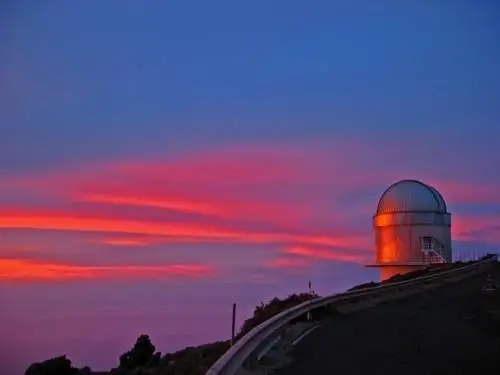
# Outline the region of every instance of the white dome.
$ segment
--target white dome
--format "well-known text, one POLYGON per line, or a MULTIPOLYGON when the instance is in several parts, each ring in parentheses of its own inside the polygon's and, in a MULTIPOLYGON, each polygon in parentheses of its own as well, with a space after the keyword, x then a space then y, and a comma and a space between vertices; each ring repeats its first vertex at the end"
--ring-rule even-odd
POLYGON ((441 194, 434 188, 416 180, 402 180, 390 186, 381 196, 377 209, 377 214, 404 212, 447 212, 446 204, 441 194))

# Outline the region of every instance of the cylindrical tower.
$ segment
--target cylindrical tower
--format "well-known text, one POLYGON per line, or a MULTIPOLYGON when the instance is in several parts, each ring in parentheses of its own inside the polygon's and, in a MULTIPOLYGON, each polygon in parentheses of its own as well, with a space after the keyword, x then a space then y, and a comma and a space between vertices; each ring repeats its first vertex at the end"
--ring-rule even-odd
POLYGON ((446 204, 442 196, 436 189, 417 180, 402 180, 390 186, 381 196, 373 222, 375 234, 376 252, 376 266, 381 267, 382 279, 385 279, 396 273, 404 273, 436 263, 447 263, 452 261, 451 236, 451 215, 447 211, 446 204))

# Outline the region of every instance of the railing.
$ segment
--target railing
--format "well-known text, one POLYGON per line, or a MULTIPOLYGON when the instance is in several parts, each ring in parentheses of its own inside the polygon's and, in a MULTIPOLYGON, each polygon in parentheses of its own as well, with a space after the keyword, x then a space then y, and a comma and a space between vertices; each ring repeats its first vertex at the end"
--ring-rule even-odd
POLYGON ((424 237, 421 239, 422 247, 422 252, 424 255, 424 263, 434 264, 439 263, 444 263, 450 259, 446 259, 444 252, 444 247, 442 243, 433 237, 424 237))
POLYGON ((497 256, 492 256, 487 258, 465 266, 449 270, 415 278, 409 280, 355 290, 326 297, 321 297, 307 301, 282 312, 255 327, 245 335, 223 355, 217 360, 207 372, 206 375, 234 375, 241 367, 246 360, 274 334, 290 322, 317 308, 324 307, 334 303, 347 302, 359 297, 370 296, 389 295, 394 291, 407 290, 430 282, 441 281, 454 280, 453 276, 458 277, 465 275, 471 275, 483 269, 483 267, 497 261, 497 256))

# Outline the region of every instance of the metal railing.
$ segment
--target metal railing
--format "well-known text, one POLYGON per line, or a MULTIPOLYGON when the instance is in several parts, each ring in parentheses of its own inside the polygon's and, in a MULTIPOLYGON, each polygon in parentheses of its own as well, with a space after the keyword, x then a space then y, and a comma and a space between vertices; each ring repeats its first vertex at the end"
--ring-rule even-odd
POLYGON ((372 296, 388 295, 395 291, 407 290, 430 282, 443 281, 449 279, 454 280, 454 276, 460 278, 464 275, 471 275, 480 270, 485 266, 497 261, 497 257, 493 256, 471 264, 441 272, 437 272, 408 280, 384 284, 373 287, 365 288, 332 295, 327 297, 321 297, 301 303, 276 315, 255 327, 241 338, 211 366, 205 375, 234 375, 241 367, 246 360, 267 340, 274 334, 290 322, 317 308, 324 307, 334 303, 344 302, 348 302, 359 297, 372 296))

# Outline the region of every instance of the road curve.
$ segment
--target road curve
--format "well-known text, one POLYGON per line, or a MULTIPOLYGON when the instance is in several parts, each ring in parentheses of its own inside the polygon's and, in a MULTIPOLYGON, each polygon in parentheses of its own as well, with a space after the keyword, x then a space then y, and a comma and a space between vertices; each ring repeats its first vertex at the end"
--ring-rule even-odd
MULTIPOLYGON (((334 374, 343 375, 358 374, 362 375, 461 374, 500 374, 500 341, 487 331, 477 317, 478 306, 485 303, 485 296, 479 292, 486 281, 485 274, 471 279, 401 300, 384 303, 370 309, 347 315, 337 317, 315 329, 298 343, 290 353, 293 359, 289 364, 272 372, 278 375, 307 375, 334 374)), ((492 274, 496 284, 500 282, 500 270, 498 266, 492 274)))

